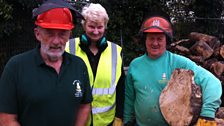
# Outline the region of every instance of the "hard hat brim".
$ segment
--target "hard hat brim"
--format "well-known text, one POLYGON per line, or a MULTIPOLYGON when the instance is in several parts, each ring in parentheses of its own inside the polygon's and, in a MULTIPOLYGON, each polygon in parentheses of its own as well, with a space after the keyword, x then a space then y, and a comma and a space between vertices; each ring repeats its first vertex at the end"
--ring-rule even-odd
POLYGON ((145 33, 166 33, 164 31, 158 28, 149 28, 149 29, 142 31, 145 33))
POLYGON ((67 24, 69 25, 63 24, 64 25, 60 24, 56 24, 42 23, 35 22, 35 24, 43 28, 52 29, 57 29, 70 30, 74 28, 74 25, 70 24, 72 25, 67 24))

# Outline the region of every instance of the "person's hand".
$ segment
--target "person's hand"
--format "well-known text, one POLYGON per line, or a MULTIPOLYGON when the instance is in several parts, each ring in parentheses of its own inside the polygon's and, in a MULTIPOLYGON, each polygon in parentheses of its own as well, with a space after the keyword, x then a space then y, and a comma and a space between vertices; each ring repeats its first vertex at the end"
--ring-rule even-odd
POLYGON ((122 119, 115 117, 114 121, 113 122, 113 126, 123 126, 123 124, 122 119))
POLYGON ((215 120, 213 119, 209 119, 199 118, 197 122, 196 126, 217 126, 217 124, 215 120))
POLYGON ((135 119, 134 121, 130 121, 124 124, 124 126, 135 126, 136 124, 135 119))

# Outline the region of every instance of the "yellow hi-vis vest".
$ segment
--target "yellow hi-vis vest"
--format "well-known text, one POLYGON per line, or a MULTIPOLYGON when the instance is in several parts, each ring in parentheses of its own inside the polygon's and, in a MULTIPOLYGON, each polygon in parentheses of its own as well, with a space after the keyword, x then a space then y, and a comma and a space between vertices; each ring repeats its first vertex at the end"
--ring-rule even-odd
POLYGON ((108 46, 102 53, 100 57, 96 74, 95 79, 94 78, 92 70, 87 56, 85 52, 80 48, 79 43, 80 45, 80 38, 70 39, 69 41, 66 45, 66 51, 82 58, 86 64, 88 71, 90 82, 92 89, 93 100, 92 105, 92 118, 90 114, 87 126, 89 126, 91 122, 91 118, 92 120, 93 118, 93 126, 106 126, 111 123, 114 119, 115 115, 116 103, 116 86, 121 75, 122 59, 120 53, 121 55, 121 47, 113 43, 107 41, 108 46))

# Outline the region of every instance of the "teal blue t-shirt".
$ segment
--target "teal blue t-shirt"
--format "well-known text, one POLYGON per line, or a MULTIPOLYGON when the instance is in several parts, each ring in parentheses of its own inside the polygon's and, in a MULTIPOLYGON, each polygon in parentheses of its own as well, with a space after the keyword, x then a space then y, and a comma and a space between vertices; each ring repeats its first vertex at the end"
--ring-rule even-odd
POLYGON ((168 125, 162 115, 160 111, 159 102, 159 97, 161 92, 167 84, 173 71, 177 68, 190 69, 194 71, 195 77, 194 75, 195 82, 201 86, 203 95, 203 104, 201 114, 201 116, 210 117, 214 118, 216 109, 220 106, 221 102, 220 98, 222 93, 220 81, 213 75, 210 72, 199 66, 187 58, 170 52, 166 51, 162 56, 157 59, 153 59, 149 58, 146 54, 133 60, 130 65, 126 79, 125 87, 125 97, 124 120, 125 123, 131 120, 136 119, 138 125, 143 126, 154 126, 158 125, 160 126, 164 126, 168 125))

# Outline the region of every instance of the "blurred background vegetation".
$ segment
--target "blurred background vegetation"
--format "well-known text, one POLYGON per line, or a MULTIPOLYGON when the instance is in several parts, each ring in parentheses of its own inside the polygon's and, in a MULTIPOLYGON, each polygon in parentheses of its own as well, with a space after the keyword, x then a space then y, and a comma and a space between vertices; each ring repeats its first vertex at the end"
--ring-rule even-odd
MULTIPOLYGON (((70 0, 71 4, 72 4, 80 11, 83 6, 91 2, 95 3, 99 3, 103 5, 106 9, 110 18, 106 35, 108 39, 122 46, 123 48, 123 55, 124 65, 128 66, 131 60, 136 57, 142 55, 144 52, 144 42, 141 42, 138 37, 138 33, 144 18, 153 13, 158 12, 165 12, 169 15, 174 27, 174 40, 178 40, 182 39, 187 38, 190 32, 199 32, 215 36, 219 38, 222 43, 224 40, 224 0, 74 0, 70 0)), ((0 0, 0 75, 6 63, 10 57, 17 54, 25 51, 35 47, 38 42, 36 40, 33 33, 34 23, 34 19, 32 19, 32 10, 37 7, 43 0, 0 0)), ((75 37, 79 35, 83 32, 78 19, 76 25, 76 29, 74 29, 72 37, 75 37)))

